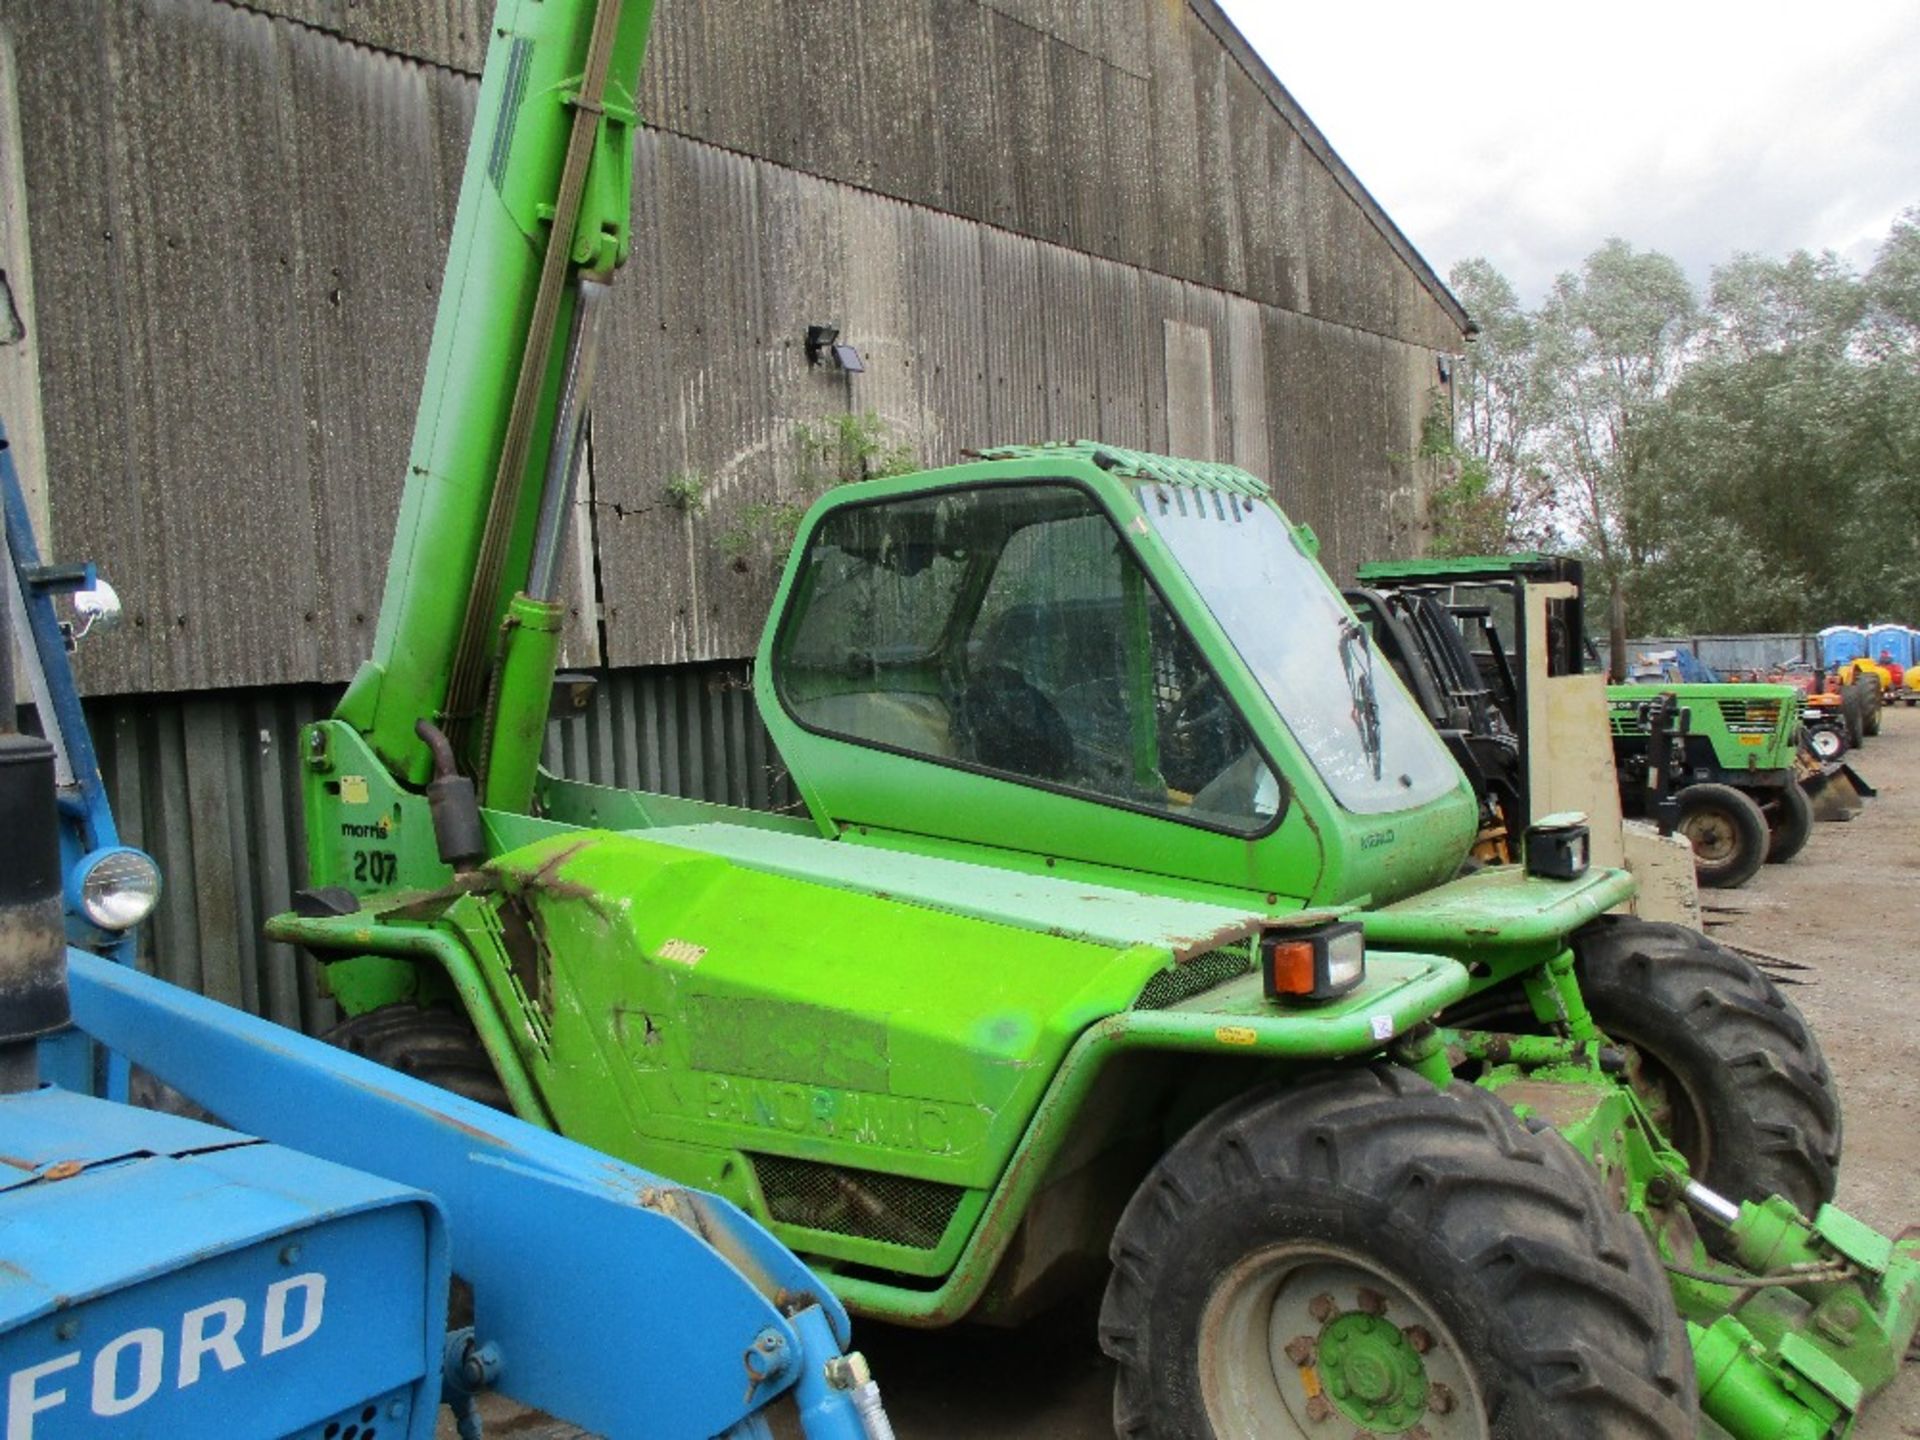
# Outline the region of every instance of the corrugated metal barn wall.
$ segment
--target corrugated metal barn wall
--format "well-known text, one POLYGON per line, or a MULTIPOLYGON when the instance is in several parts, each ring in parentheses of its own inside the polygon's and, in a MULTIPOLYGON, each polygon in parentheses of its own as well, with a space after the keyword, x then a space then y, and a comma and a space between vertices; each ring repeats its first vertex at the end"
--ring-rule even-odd
MULTIPOLYGON (((260 936, 263 919, 284 907, 304 876, 299 818, 299 729, 330 710, 339 688, 313 685, 187 695, 98 697, 88 702, 89 717, 124 840, 153 852, 169 882, 161 905, 143 935, 143 962, 169 979, 295 1027, 319 1032, 334 1021, 333 1007, 319 993, 310 959, 260 936)), ((550 725, 545 759, 550 767, 578 778, 754 808, 790 809, 798 801, 753 705, 744 666, 723 664, 628 672, 604 679, 584 715, 550 725)))
MULTIPOLYGON (((1206 0, 665 0, 646 83, 632 263, 617 292, 579 524, 569 662, 609 673, 591 717, 555 739, 551 757, 573 773, 753 804, 788 796, 739 680, 775 581, 779 538, 765 517, 824 481, 802 454, 805 423, 872 411, 927 464, 991 443, 1086 436, 1248 465, 1321 534, 1331 565, 1422 548, 1426 502, 1412 454, 1436 384, 1435 356, 1459 347, 1459 309, 1206 0), (807 366, 801 339, 810 323, 836 324, 868 363, 859 377, 807 366), (672 482, 698 480, 698 504, 675 503, 672 482)), ((324 1021, 293 954, 259 944, 258 924, 298 879, 295 733, 369 650, 472 109, 487 0, 0 0, 0 50, 16 115, 0 115, 0 253, 21 333, 0 336, 0 376, 32 373, 39 414, 7 417, 15 438, 45 432, 23 468, 48 475, 54 556, 95 558, 127 599, 129 625, 88 642, 80 659, 128 830, 157 849, 173 883, 153 938, 162 971, 290 1021, 324 1021)))
MULTIPOLYGON (((620 666, 729 659, 747 654, 771 590, 775 558, 753 518, 818 486, 801 459, 797 425, 837 414, 876 411, 928 463, 989 443, 1086 436, 1243 462, 1276 477, 1288 506, 1322 533, 1333 565, 1419 546, 1422 508, 1408 466, 1448 328, 1443 309, 1340 178, 1204 24, 1202 11, 1139 0, 1136 23, 1081 35, 1086 5, 1028 0, 1017 17, 971 0, 668 3, 648 83, 670 120, 777 153, 773 159, 661 129, 641 140, 633 261, 616 296, 596 420, 591 513, 602 615, 584 587, 571 659, 620 666), (991 133, 969 138, 969 103, 935 85, 898 100, 942 140, 904 134, 858 85, 892 85, 874 58, 937 23, 965 30, 993 78, 991 133), (845 47, 860 63, 796 72, 804 113, 731 93, 718 42, 688 32, 740 23, 744 67, 778 93, 767 50, 799 24, 802 55, 845 47), (808 366, 801 340, 809 323, 836 324, 867 358, 860 377, 808 366), (697 512, 669 504, 665 486, 687 475, 705 484, 697 512), (1162 148, 1208 184, 1156 177, 1162 148), (1002 160, 1022 182, 1004 205, 992 198, 1002 160), (1136 83, 1153 103, 1138 115, 1121 96, 1136 83), (1079 195, 1087 175, 1111 178, 1112 193, 1079 195)), ((369 647, 476 85, 468 72, 343 40, 327 26, 472 63, 472 29, 445 0, 365 6, 287 4, 303 24, 208 0, 0 0, 16 85, 34 283, 26 342, 37 348, 56 548, 97 558, 129 598, 131 624, 84 657, 82 681, 91 692, 151 692, 345 680, 369 647)))

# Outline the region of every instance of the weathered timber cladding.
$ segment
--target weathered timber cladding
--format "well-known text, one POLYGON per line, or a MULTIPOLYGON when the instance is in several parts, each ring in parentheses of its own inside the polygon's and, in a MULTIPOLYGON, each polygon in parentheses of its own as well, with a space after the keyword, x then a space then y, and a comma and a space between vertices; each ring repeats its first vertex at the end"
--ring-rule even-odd
MULTIPOLYGON (((1316 526, 1333 566, 1421 546, 1425 506, 1408 462, 1435 381, 1434 354, 1459 347, 1459 310, 1208 0, 664 0, 642 99, 658 126, 640 139, 633 261, 616 295, 595 426, 568 658, 620 667, 719 660, 749 653, 774 583, 787 507, 821 483, 801 465, 797 424, 872 410, 929 464, 988 443, 1095 436, 1155 449, 1180 440, 1268 475, 1292 512, 1316 526), (807 365, 801 341, 808 323, 837 324, 869 367, 858 378, 807 365), (1206 374, 1168 374, 1167 357, 1204 345, 1206 374), (701 482, 697 504, 674 504, 665 489, 677 477, 701 482), (1169 396, 1212 407, 1169 420, 1169 396)), ((485 35, 486 0, 0 0, 0 31, 17 74, 42 386, 55 553, 95 557, 123 591, 133 623, 87 647, 81 680, 95 694, 343 680, 369 649, 485 35)))

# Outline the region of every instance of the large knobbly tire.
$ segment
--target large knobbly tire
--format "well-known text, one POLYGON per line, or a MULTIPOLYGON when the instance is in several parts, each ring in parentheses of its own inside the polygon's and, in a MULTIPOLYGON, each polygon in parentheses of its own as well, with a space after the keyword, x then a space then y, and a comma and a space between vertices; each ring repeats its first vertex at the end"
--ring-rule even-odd
POLYGON ((1865 723, 1865 700, 1858 681, 1842 687, 1842 716, 1848 747, 1855 749, 1861 748, 1866 734, 1865 723))
POLYGON ((1811 835, 1814 824, 1814 816, 1811 802, 1797 780, 1790 780, 1785 786, 1770 792, 1761 806, 1769 827, 1769 847, 1765 863, 1783 863, 1795 857, 1804 847, 1811 835))
POLYGON ((502 1111, 512 1111, 506 1094, 467 1015, 446 1007, 421 1007, 399 1002, 342 1021, 324 1036, 328 1042, 402 1073, 502 1111))
MULTIPOLYGON (((1370 1428, 1346 1408, 1391 1365, 1342 1371, 1333 1324, 1375 1326, 1390 1351, 1404 1334, 1420 1354, 1429 1391, 1394 1394, 1436 1436, 1476 1435, 1498 1440, 1690 1440, 1699 1424, 1691 1355, 1654 1251, 1640 1227, 1610 1204, 1590 1167, 1554 1133, 1533 1134, 1492 1094, 1458 1082, 1441 1091, 1405 1069, 1383 1065, 1252 1092, 1215 1111, 1168 1152, 1131 1200, 1111 1243, 1114 1268, 1100 1316, 1101 1346, 1116 1361, 1115 1426, 1122 1437, 1236 1440, 1246 1436, 1347 1436, 1370 1428), (1354 1382, 1330 1414, 1343 1374, 1354 1382)), ((1385 1423, 1391 1434, 1412 1424, 1404 1410, 1385 1423)))
POLYGON ((1701 885, 1716 888, 1734 888, 1748 881, 1764 864, 1770 846, 1767 820, 1757 804, 1744 793, 1728 785, 1705 783, 1687 787, 1679 793, 1676 829, 1688 839, 1695 852, 1697 878, 1701 885))
POLYGON ((1581 990, 1597 1024, 1609 1037, 1635 1047, 1641 1064, 1640 1083, 1668 1134, 1703 1184, 1738 1201, 1781 1193, 1810 1216, 1834 1195, 1842 1147, 1841 1107, 1830 1069, 1807 1021, 1755 964, 1691 929, 1625 917, 1604 917, 1576 934, 1574 945, 1581 990))

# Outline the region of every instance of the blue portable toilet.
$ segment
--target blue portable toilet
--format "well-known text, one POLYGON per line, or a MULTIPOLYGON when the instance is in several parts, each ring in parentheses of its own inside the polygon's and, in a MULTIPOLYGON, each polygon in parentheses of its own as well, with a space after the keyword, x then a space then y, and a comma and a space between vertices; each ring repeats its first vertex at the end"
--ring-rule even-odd
POLYGON ((1862 627, 1837 625, 1822 629, 1817 636, 1820 666, 1830 669, 1864 657, 1867 652, 1867 633, 1862 627))
POLYGON ((1868 646, 1867 655, 1878 662, 1885 656, 1905 670, 1914 664, 1914 632, 1901 625, 1882 622, 1871 627, 1867 633, 1868 646))

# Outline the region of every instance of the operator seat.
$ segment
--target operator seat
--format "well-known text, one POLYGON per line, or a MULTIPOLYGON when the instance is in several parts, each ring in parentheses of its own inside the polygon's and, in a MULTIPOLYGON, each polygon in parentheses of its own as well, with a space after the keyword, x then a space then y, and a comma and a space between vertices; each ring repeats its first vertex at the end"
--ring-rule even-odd
POLYGON ((1004 665, 990 665, 973 673, 954 706, 953 730, 963 756, 987 767, 1037 779, 1064 782, 1074 775, 1075 747, 1071 732, 1052 700, 1018 673, 1004 665))

